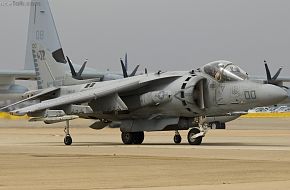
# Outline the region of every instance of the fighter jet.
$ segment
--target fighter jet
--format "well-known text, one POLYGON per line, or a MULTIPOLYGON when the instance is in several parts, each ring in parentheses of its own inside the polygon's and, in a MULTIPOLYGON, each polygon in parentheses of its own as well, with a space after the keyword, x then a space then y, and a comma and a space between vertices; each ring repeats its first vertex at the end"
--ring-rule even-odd
POLYGON ((286 90, 271 84, 261 84, 250 81, 246 72, 231 62, 222 60, 209 63, 197 70, 148 73, 141 75, 111 81, 97 82, 75 85, 66 84, 65 71, 64 65, 57 63, 47 48, 36 41, 32 46, 32 52, 37 78, 38 87, 44 90, 40 93, 4 108, 12 107, 26 101, 39 100, 36 104, 11 111, 12 115, 30 115, 30 121, 42 121, 48 124, 66 121, 64 142, 67 146, 72 144, 72 138, 69 131, 69 121, 77 118, 96 119, 95 123, 89 127, 100 130, 108 125, 114 125, 120 127, 123 144, 142 144, 144 137, 144 131, 175 131, 174 140, 175 144, 181 142, 180 130, 189 130, 187 137, 188 143, 192 145, 200 145, 207 132, 208 126, 206 118, 216 116, 225 116, 236 112, 245 111, 256 107, 276 104, 287 98, 286 90))

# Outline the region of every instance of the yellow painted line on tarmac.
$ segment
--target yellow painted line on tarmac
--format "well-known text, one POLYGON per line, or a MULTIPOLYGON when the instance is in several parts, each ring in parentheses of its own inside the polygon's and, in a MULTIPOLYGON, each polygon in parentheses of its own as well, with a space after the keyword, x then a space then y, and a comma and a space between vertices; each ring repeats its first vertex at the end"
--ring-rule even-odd
POLYGON ((15 116, 8 114, 10 113, 0 112, 0 119, 4 119, 15 120, 23 119, 27 119, 30 117, 26 116, 15 116))
POLYGON ((285 118, 290 117, 290 112, 284 112, 282 113, 251 113, 241 116, 243 118, 285 118))

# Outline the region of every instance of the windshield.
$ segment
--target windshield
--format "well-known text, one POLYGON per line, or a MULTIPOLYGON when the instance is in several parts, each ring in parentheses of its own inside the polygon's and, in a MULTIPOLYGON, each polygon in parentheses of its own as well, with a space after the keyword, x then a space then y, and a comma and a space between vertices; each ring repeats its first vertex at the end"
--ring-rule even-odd
POLYGON ((235 81, 244 80, 248 79, 248 74, 240 68, 232 63, 227 61, 217 61, 208 64, 203 67, 203 71, 207 74, 214 78, 218 81, 222 82, 229 81, 235 81))

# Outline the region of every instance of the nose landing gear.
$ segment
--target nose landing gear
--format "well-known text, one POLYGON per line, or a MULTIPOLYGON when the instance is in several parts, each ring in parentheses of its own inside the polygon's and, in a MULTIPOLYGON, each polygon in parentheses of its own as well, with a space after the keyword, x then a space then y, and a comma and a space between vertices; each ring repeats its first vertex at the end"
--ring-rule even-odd
POLYGON ((200 145, 205 134, 205 132, 201 132, 201 130, 197 128, 192 128, 188 133, 187 140, 188 138, 188 143, 191 145, 200 145))

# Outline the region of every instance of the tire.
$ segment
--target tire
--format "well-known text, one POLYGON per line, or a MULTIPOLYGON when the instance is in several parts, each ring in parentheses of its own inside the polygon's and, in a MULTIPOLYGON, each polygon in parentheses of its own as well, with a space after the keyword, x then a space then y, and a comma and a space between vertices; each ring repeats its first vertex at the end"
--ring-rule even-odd
POLYGON ((122 132, 121 136, 122 140, 123 143, 128 145, 129 144, 133 144, 133 133, 127 132, 122 132))
POLYGON ((64 140, 64 144, 67 145, 71 145, 72 143, 72 139, 70 135, 66 135, 68 136, 65 136, 64 140))
POLYGON ((225 123, 221 123, 220 125, 220 129, 226 129, 226 124, 225 123))
POLYGON ((211 123, 210 127, 211 125, 211 129, 225 129, 226 127, 225 123, 218 122, 215 122, 211 123))
POLYGON ((133 141, 132 139, 133 144, 142 144, 144 140, 144 132, 134 132, 133 135, 133 141))
POLYGON ((191 137, 201 132, 200 131, 200 130, 196 128, 192 128, 188 133, 187 140, 188 138, 188 143, 191 145, 200 145, 202 141, 203 137, 200 137, 202 136, 195 138, 193 138, 191 137))
POLYGON ((182 140, 182 139, 181 135, 176 135, 175 134, 174 139, 175 144, 180 144, 182 140))
POLYGON ((218 122, 214 122, 210 124, 210 128, 213 129, 217 129, 218 124, 216 123, 218 122))

